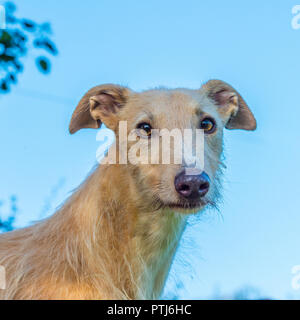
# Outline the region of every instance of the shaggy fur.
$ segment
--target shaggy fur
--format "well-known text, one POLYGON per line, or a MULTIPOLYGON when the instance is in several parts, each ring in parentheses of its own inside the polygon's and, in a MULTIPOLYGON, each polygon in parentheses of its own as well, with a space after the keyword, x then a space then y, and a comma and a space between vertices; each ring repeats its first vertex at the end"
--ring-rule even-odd
POLYGON ((156 299, 160 296, 189 213, 201 211, 208 205, 215 205, 219 192, 219 175, 221 167, 223 128, 254 130, 256 126, 255 119, 242 98, 232 87, 221 81, 211 80, 198 90, 178 89, 173 90, 159 89, 136 93, 126 88, 113 85, 98 86, 90 90, 80 102, 73 115, 70 126, 71 134, 82 128, 100 128, 102 121, 108 127, 116 131, 116 141, 119 142, 117 127, 118 122, 125 119, 128 123, 128 131, 134 129, 139 121, 151 122, 153 128, 181 129, 196 128, 201 118, 208 115, 214 118, 217 124, 217 132, 205 138, 205 170, 212 181, 208 194, 196 208, 189 208, 188 203, 181 203, 174 188, 174 177, 183 168, 176 164, 165 165, 119 164, 113 165, 103 164, 97 167, 93 172, 53 216, 30 227, 0 235, 0 265, 5 266, 7 277, 7 290, 0 290, 0 299, 156 299))

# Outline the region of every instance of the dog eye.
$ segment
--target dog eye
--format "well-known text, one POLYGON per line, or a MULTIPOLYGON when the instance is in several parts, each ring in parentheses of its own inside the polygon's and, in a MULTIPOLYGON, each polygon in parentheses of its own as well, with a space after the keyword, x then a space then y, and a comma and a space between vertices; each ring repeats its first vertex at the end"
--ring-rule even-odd
POLYGON ((216 126, 216 125, 215 121, 211 118, 206 118, 202 120, 200 124, 200 129, 203 129, 206 134, 210 134, 214 132, 215 132, 216 126))
POLYGON ((142 134, 148 137, 152 136, 151 135, 151 132, 152 128, 150 124, 146 123, 140 123, 137 127, 137 128, 141 133, 142 134))

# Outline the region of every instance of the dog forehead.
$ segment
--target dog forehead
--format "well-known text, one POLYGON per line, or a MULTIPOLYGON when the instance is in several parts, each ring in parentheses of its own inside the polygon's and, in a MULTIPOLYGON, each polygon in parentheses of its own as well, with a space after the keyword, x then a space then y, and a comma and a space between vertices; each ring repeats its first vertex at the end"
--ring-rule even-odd
POLYGON ((139 93, 140 99, 147 101, 150 105, 157 106, 167 108, 171 108, 183 106, 190 107, 195 107, 198 99, 200 95, 195 92, 195 90, 183 89, 167 89, 161 88, 157 89, 149 90, 139 93))
POLYGON ((171 89, 159 88, 145 91, 138 93, 133 93, 129 98, 125 106, 121 110, 120 119, 133 122, 142 121, 153 120, 158 127, 171 128, 187 128, 191 126, 195 119, 204 114, 209 114, 215 117, 216 110, 215 105, 199 90, 195 90, 183 88, 171 89))
POLYGON ((129 108, 137 110, 146 110, 152 113, 153 117, 160 117, 166 115, 170 116, 176 112, 177 116, 188 117, 196 113, 200 108, 201 110, 202 100, 201 93, 195 90, 185 89, 168 89, 161 88, 144 91, 136 94, 130 100, 129 104, 129 108))

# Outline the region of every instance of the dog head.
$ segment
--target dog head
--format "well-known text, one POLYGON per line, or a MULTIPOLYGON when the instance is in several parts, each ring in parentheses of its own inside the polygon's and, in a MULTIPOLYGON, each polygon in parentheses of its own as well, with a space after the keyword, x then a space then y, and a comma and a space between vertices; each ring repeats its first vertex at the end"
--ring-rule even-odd
MULTIPOLYGON (((122 155, 124 161, 124 147, 127 168, 136 187, 135 191, 137 198, 147 206, 170 208, 182 212, 196 212, 207 204, 213 204, 218 192, 218 174, 220 170, 224 128, 233 129, 256 130, 256 120, 244 100, 236 90, 225 82, 218 80, 210 80, 198 90, 160 88, 137 93, 125 87, 109 84, 95 87, 88 91, 79 103, 73 114, 69 129, 72 134, 83 128, 100 128, 102 122, 116 134, 116 144, 123 147, 122 155), (203 161, 197 161, 198 153, 194 151, 200 143, 203 161), (120 136, 119 123, 125 124, 126 137, 120 136), (197 129, 200 130, 199 141, 194 137, 197 137, 197 129), (191 154, 187 155, 185 149, 190 150, 191 154)), ((120 159, 120 150, 117 159, 117 166, 120 159)))

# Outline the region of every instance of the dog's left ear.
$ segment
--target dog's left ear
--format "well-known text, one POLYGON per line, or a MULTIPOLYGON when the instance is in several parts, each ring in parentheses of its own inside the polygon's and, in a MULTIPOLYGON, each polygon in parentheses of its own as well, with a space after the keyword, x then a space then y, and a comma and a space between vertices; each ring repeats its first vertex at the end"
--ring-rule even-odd
POLYGON ((103 84, 95 87, 89 90, 80 101, 73 114, 69 127, 70 134, 72 134, 83 128, 92 128, 96 129, 101 127, 102 122, 111 129, 113 129, 117 121, 117 112, 126 102, 130 91, 128 88, 112 84, 103 84))
POLYGON ((257 125, 253 114, 242 97, 233 87, 226 83, 220 80, 210 80, 202 86, 201 90, 203 90, 210 99, 220 108, 219 110, 223 115, 227 114, 228 118, 227 122, 225 126, 228 129, 234 129, 255 130, 257 125))

